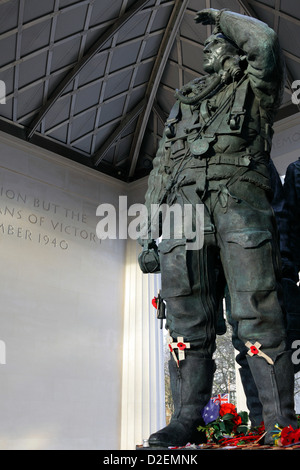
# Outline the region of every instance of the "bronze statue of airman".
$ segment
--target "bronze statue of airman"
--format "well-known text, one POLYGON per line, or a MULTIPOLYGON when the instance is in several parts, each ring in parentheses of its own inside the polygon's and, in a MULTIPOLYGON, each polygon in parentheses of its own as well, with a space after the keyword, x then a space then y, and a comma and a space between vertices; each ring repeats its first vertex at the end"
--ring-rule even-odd
POLYGON ((297 427, 294 409, 294 370, 286 343, 286 334, 283 317, 280 283, 281 269, 277 229, 271 202, 270 176, 268 167, 273 132, 272 127, 275 114, 281 102, 285 76, 285 68, 278 39, 274 31, 261 21, 225 10, 206 9, 197 13, 195 23, 216 25, 213 33, 205 42, 203 51, 205 76, 195 79, 176 92, 176 101, 167 121, 149 179, 145 205, 165 203, 169 205, 204 204, 204 241, 202 249, 187 250, 187 237, 164 239, 157 245, 150 235, 138 260, 144 273, 160 269, 162 282, 161 295, 167 306, 166 326, 172 339, 171 356, 169 362, 172 394, 175 410, 169 425, 150 436, 150 446, 184 445, 188 442, 199 442, 197 427, 201 422, 201 411, 210 398, 215 367, 214 359, 218 300, 216 290, 216 268, 221 261, 231 299, 231 313, 238 326, 236 334, 247 350, 247 360, 258 390, 266 430, 265 443, 272 444, 274 425, 297 427))

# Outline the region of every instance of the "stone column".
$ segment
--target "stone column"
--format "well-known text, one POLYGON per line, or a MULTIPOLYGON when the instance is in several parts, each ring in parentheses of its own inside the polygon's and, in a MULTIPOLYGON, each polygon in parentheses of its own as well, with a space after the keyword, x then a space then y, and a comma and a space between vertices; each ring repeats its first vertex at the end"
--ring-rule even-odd
POLYGON ((165 425, 165 401, 164 378, 164 330, 160 328, 160 321, 156 319, 156 312, 151 302, 153 297, 157 295, 160 288, 160 274, 143 274, 138 266, 137 259, 140 248, 136 241, 128 240, 127 245, 125 278, 124 307, 124 327, 122 385, 121 436, 121 450, 132 450, 152 433, 165 425))
MULTIPOLYGON (((237 410, 238 412, 243 411, 249 411, 247 407, 245 394, 240 375, 239 371, 240 367, 237 363, 236 361, 235 363, 236 383, 236 404, 237 410)), ((239 352, 235 350, 235 351, 236 356, 239 352)))

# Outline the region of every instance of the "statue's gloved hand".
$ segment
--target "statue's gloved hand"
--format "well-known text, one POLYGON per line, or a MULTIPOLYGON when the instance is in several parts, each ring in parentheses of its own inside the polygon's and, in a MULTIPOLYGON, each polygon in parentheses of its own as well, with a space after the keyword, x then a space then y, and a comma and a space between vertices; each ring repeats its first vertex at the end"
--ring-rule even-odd
POLYGON ((207 8, 209 9, 204 9, 200 11, 198 11, 194 19, 196 23, 201 23, 204 25, 215 24, 216 22, 217 16, 219 12, 219 10, 211 8, 207 8))
POLYGON ((143 243, 143 250, 138 257, 138 261, 140 268, 143 273, 153 273, 160 272, 160 264, 158 250, 157 246, 154 240, 150 240, 152 241, 143 243))

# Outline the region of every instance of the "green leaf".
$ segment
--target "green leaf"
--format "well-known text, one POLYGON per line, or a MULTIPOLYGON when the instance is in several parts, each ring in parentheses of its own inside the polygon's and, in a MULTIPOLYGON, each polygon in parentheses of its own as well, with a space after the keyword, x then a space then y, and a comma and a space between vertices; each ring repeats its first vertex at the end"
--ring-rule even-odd
POLYGON ((249 418, 248 412, 244 411, 238 413, 242 420, 242 424, 245 425, 247 425, 249 418))
POLYGON ((222 431, 226 431, 226 426, 224 422, 220 422, 220 430, 222 431))
POLYGON ((214 435, 215 439, 216 439, 218 440, 223 438, 223 433, 219 431, 217 433, 216 431, 214 435))
POLYGON ((228 413, 226 414, 222 417, 222 420, 226 421, 227 420, 232 420, 234 417, 235 416, 229 413, 228 413))
POLYGON ((208 428, 208 426, 200 426, 200 424, 197 428, 197 429, 199 432, 204 431, 206 431, 208 428))
POLYGON ((246 434, 248 430, 248 427, 247 426, 242 424, 243 425, 239 425, 236 430, 237 433, 241 433, 246 434))

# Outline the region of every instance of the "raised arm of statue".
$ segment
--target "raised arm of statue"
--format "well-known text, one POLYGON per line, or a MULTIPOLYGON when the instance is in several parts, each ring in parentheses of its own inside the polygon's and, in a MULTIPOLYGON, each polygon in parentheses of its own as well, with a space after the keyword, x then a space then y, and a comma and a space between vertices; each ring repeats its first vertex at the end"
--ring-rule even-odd
POLYGON ((266 24, 256 19, 236 13, 228 11, 211 9, 207 9, 198 12, 195 18, 196 23, 209 24, 215 24, 218 30, 234 42, 242 51, 248 64, 246 71, 249 77, 252 88, 257 97, 261 100, 261 106, 265 108, 276 108, 280 105, 283 89, 285 77, 285 65, 276 33, 266 24))

